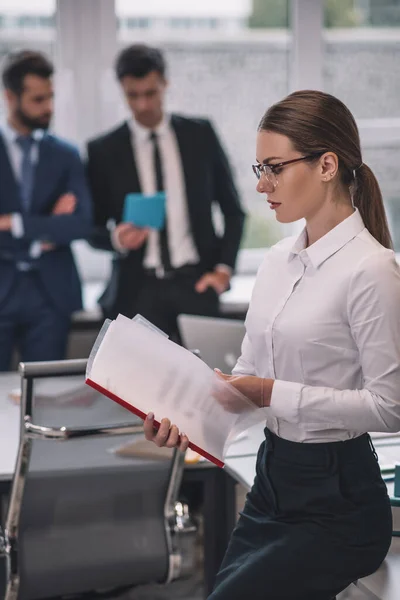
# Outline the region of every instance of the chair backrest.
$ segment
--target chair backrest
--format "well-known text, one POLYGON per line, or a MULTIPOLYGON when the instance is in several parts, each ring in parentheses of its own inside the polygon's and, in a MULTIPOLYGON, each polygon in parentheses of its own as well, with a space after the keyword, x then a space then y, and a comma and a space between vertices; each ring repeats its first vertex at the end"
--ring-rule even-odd
POLYGON ((181 315, 178 318, 178 325, 183 344, 187 348, 195 348, 199 350, 201 358, 212 368, 218 368, 226 373, 230 373, 235 365, 238 358, 241 352, 241 346, 245 333, 245 329, 243 321, 238 320, 189 315, 181 315))
POLYGON ((6 599, 30 600, 152 582, 162 582, 174 577, 173 568, 177 563, 177 552, 170 534, 172 518, 183 467, 183 455, 174 451, 157 458, 123 458, 114 452, 115 447, 132 440, 132 435, 141 436, 142 422, 126 410, 84 385, 85 361, 63 361, 58 363, 33 363, 22 366, 21 440, 16 470, 13 482, 5 535, 9 550, 10 577, 6 599), (52 372, 59 376, 46 381, 45 375, 52 372), (60 376, 68 373, 70 377, 67 384, 60 376))

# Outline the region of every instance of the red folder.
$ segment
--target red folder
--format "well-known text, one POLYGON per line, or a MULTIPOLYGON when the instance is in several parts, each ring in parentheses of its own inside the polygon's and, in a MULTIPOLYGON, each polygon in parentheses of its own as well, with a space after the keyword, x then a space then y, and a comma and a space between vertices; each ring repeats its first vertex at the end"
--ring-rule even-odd
MULTIPOLYGON (((87 378, 85 382, 94 389, 117 403, 137 416, 144 420, 147 415, 143 412, 121 398, 99 385, 91 379, 87 378)), ((189 446, 192 450, 196 452, 220 468, 224 468, 224 462, 210 454, 198 446, 190 442, 189 446)), ((160 426, 160 422, 154 420, 154 426, 157 430, 160 426)))

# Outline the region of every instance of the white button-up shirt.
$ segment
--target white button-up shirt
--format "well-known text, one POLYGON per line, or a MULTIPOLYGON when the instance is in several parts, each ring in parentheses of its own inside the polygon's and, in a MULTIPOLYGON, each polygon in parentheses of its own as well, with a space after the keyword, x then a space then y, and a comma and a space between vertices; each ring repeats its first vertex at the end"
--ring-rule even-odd
MULTIPOLYGON (((16 179, 20 182, 23 157, 23 152, 17 141, 20 134, 6 122, 1 124, 0 128, 8 153, 11 165, 16 179)), ((39 158, 39 146, 40 142, 43 138, 44 134, 43 130, 38 129, 32 132, 32 137, 34 141, 31 148, 31 155, 30 157, 33 164, 36 165, 39 158)))
POLYGON ((369 233, 357 209, 353 214, 312 245, 306 248, 306 231, 302 232, 298 239, 288 238, 271 248, 259 270, 246 320, 246 332, 241 355, 234 370, 234 374, 248 374, 275 380, 270 407, 264 410, 267 416, 267 427, 281 437, 298 442, 322 442, 348 440, 369 431, 400 431, 400 272, 393 252, 381 246, 369 233))
MULTIPOLYGON (((164 116, 163 121, 153 130, 157 135, 162 167, 164 187, 167 200, 166 205, 168 229, 168 243, 171 265, 175 268, 188 264, 198 264, 199 256, 194 243, 189 220, 183 169, 177 140, 168 116, 164 116)), ((128 122, 132 133, 132 141, 139 180, 143 194, 150 195, 156 192, 156 179, 153 156, 153 143, 150 138, 151 130, 142 126, 133 119, 128 122)), ((161 266, 159 235, 158 231, 150 230, 144 262, 145 268, 155 268, 161 266)))

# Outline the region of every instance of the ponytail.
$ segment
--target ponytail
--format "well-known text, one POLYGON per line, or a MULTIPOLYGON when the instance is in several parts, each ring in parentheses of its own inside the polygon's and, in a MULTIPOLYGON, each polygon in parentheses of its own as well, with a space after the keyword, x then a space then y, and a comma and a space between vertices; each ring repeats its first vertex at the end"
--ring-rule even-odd
POLYGON ((336 154, 339 160, 340 180, 344 187, 350 189, 354 206, 358 208, 366 227, 374 238, 387 249, 393 247, 379 185, 370 168, 361 162, 360 138, 356 122, 349 109, 339 100, 333 96, 317 90, 300 90, 291 94, 268 109, 261 120, 258 130, 271 131, 286 136, 291 142, 295 150, 304 155, 321 154, 328 151, 336 154))
POLYGON ((367 165, 363 164, 355 170, 355 189, 353 195, 353 204, 358 209, 366 227, 373 237, 384 247, 392 249, 393 245, 386 216, 381 191, 379 185, 371 169, 367 165))

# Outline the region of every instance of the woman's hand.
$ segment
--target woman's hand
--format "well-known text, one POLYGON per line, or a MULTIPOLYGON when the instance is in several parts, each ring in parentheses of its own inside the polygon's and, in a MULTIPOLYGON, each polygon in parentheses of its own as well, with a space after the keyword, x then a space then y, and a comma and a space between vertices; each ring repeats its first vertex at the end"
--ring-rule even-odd
POLYGON ((274 380, 270 379, 266 379, 254 376, 244 375, 231 375, 223 374, 219 369, 215 369, 215 372, 225 381, 234 387, 251 401, 255 405, 260 408, 268 407, 270 404, 274 380))
POLYGON ((182 433, 179 436, 179 431, 176 425, 171 425, 170 420, 166 418, 162 419, 158 432, 154 427, 154 414, 149 412, 144 422, 144 428, 145 438, 149 441, 151 441, 159 447, 164 447, 172 448, 177 447, 181 452, 186 452, 189 444, 189 440, 186 435, 182 433))

